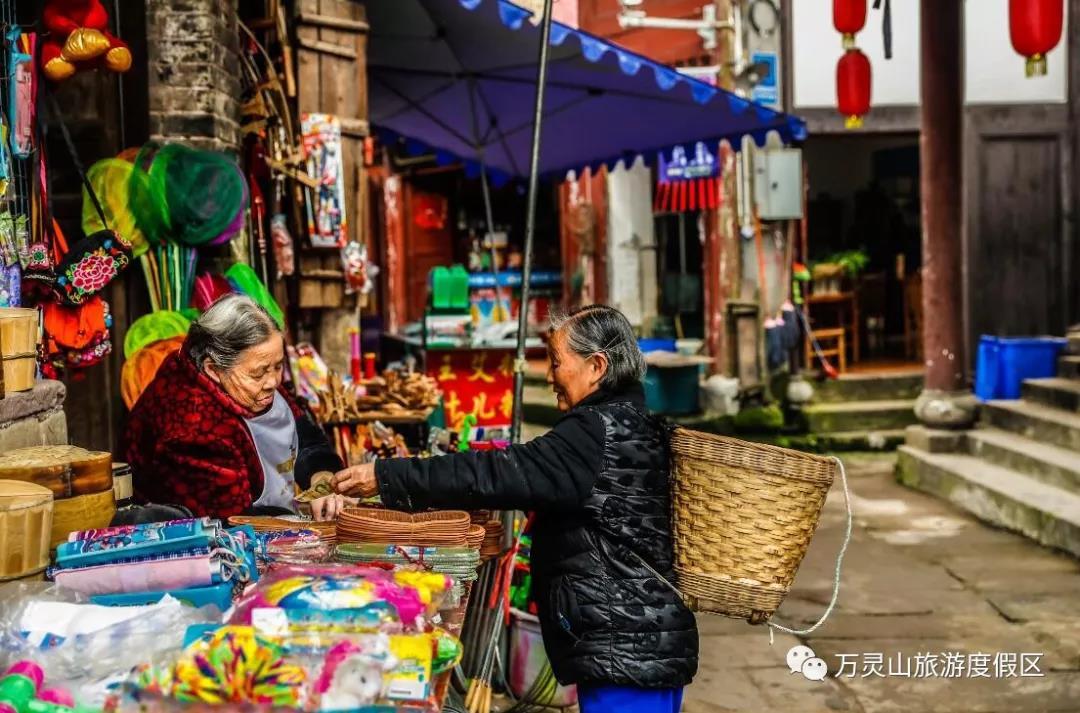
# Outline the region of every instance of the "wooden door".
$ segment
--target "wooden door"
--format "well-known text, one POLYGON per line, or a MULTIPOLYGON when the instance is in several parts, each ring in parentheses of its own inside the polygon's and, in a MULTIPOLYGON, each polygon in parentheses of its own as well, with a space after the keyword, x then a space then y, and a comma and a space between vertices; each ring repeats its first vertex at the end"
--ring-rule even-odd
POLYGON ((423 191, 406 184, 406 211, 404 216, 406 241, 404 254, 401 259, 401 265, 407 290, 406 307, 406 321, 415 321, 422 318, 428 298, 428 275, 434 267, 452 265, 454 255, 452 229, 448 199, 440 194, 423 191), (445 211, 434 211, 440 215, 431 216, 433 207, 445 206, 445 211))
POLYGON ((967 287, 969 356, 981 333, 1008 336, 1062 335, 1070 322, 1080 318, 1080 309, 1072 294, 1077 258, 1075 231, 1071 215, 1075 185, 1073 174, 1073 137, 1066 106, 1043 106, 1023 107, 971 107, 967 113, 966 179, 967 223, 967 287))

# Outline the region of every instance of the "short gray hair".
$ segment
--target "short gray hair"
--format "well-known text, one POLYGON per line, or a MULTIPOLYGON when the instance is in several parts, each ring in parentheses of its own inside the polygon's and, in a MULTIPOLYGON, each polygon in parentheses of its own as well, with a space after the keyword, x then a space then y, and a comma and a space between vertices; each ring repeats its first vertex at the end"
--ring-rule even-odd
POLYGON ((219 369, 227 371, 235 367, 242 352, 264 342, 280 330, 274 320, 264 308, 247 296, 236 294, 230 294, 220 298, 191 324, 186 341, 188 353, 201 371, 207 359, 219 369))
POLYGON ((552 319, 552 332, 565 331, 568 347, 575 353, 584 358, 603 353, 608 358, 608 368, 599 386, 607 390, 620 390, 641 382, 645 375, 647 366, 632 326, 626 317, 617 309, 603 305, 592 305, 579 308, 567 314, 552 319))

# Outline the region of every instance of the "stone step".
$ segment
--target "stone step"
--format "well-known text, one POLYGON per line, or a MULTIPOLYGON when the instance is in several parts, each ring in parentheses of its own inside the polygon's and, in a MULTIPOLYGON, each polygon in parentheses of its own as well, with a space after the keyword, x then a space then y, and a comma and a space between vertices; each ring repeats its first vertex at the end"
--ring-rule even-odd
POLYGON ((1080 451, 1080 414, 1071 413, 1044 405, 1023 400, 1014 401, 991 401, 982 405, 982 420, 984 424, 1022 435, 1033 440, 1047 443, 1075 451, 1080 451))
POLYGON ((814 434, 859 431, 864 432, 898 430, 915 423, 914 400, 876 400, 839 403, 813 404, 803 408, 810 432, 814 434))
POLYGON ((931 454, 909 446, 901 446, 898 452, 897 478, 905 485, 943 498, 989 523, 1019 532, 1042 544, 1064 550, 1080 557, 1080 496, 1046 484, 1010 469, 992 464, 970 455, 931 454))
POLYGON ((887 375, 875 374, 843 374, 839 378, 813 383, 815 393, 813 399, 814 403, 836 403, 858 401, 912 400, 918 397, 923 385, 923 370, 913 371, 887 375))
POLYGON ((1059 358, 1058 373, 1059 377, 1075 379, 1080 379, 1080 356, 1070 355, 1066 355, 1059 358))
POLYGON ((1022 385, 1022 395, 1024 399, 1052 407, 1080 413, 1080 380, 1061 378, 1026 379, 1022 385))
POLYGON ((992 428, 978 428, 965 432, 965 446, 968 453, 997 465, 1008 468, 1052 486, 1080 495, 1080 453, 1045 443, 1038 442, 1017 434, 992 428))

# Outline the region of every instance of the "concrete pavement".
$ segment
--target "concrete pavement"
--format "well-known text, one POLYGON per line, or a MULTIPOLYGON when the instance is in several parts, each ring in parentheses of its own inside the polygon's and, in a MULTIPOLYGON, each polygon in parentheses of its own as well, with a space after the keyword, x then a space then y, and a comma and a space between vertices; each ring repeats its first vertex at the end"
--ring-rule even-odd
MULTIPOLYGON (((810 636, 798 637, 777 633, 770 647, 768 629, 717 617, 701 617, 702 649, 700 674, 686 694, 685 713, 718 713, 728 711, 851 711, 871 713, 948 712, 1080 711, 1080 564, 1076 559, 1047 549, 1014 534, 991 528, 946 503, 900 486, 893 480, 894 455, 845 457, 856 518, 853 537, 846 556, 839 602, 828 622, 810 636), (821 682, 790 673, 785 660, 789 648, 806 643, 826 664, 830 674, 821 682), (877 660, 893 662, 893 672, 909 668, 910 676, 877 676, 877 660), (1028 676, 1019 676, 1026 662, 1028 676)), ((838 483, 828 498, 822 522, 793 587, 775 619, 790 628, 804 628, 815 621, 829 601, 836 553, 842 540, 845 521, 842 492, 838 483)))

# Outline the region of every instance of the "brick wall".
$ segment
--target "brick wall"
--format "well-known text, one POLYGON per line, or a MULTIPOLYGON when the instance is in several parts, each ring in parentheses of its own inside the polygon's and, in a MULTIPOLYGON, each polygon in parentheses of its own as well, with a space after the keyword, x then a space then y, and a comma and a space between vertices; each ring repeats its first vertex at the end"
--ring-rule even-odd
POLYGON ((237 18, 237 0, 153 0, 147 3, 147 24, 149 72, 150 116, 149 130, 152 140, 181 140, 196 147, 220 150, 236 150, 240 140, 239 124, 240 69, 237 18))

